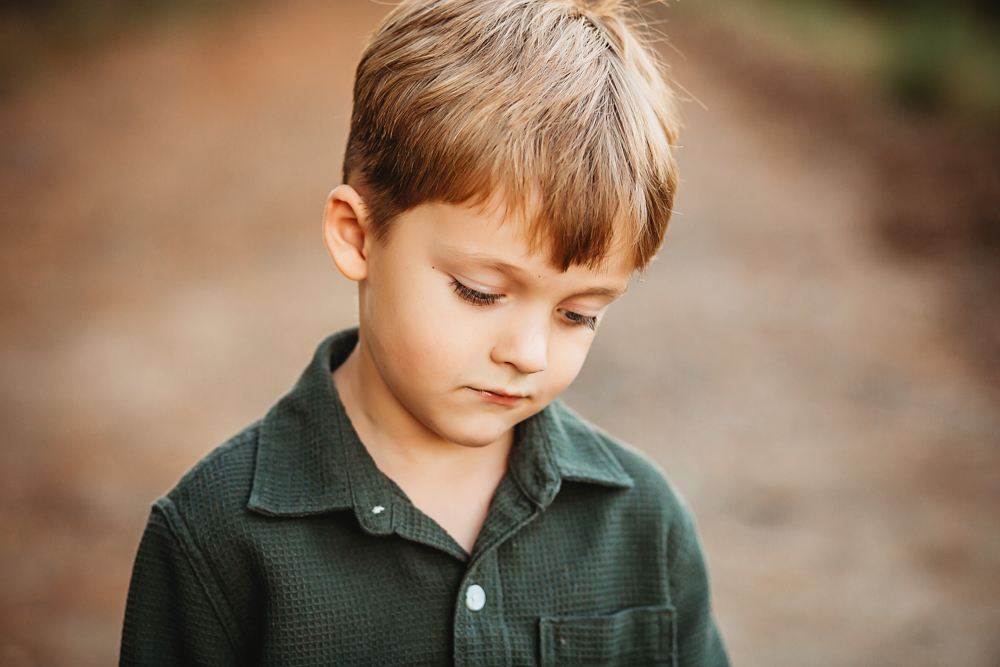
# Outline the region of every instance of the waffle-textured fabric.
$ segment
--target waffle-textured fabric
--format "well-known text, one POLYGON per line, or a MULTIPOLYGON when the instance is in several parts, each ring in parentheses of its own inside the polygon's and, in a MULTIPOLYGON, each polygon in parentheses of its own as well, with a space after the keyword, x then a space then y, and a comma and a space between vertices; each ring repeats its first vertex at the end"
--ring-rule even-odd
POLYGON ((508 467, 471 554, 465 552, 437 523, 415 508, 398 486, 380 472, 353 430, 330 375, 357 344, 354 329, 326 339, 293 390, 262 419, 207 456, 154 506, 137 554, 128 597, 121 651, 121 665, 319 665, 478 665, 619 665, 720 666, 729 664, 710 609, 706 572, 690 514, 668 483, 647 459, 596 430, 557 402, 518 425, 508 467))

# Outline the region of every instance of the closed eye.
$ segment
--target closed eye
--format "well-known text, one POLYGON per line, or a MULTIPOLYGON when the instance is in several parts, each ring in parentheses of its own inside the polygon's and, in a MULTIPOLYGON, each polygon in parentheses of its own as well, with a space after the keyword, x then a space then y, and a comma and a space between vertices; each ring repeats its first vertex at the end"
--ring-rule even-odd
POLYGON ((481 306, 492 306, 499 302, 504 295, 493 293, 486 293, 475 290, 463 284, 456 279, 452 279, 451 285, 459 296, 470 303, 481 306))
POLYGON ((596 331, 597 325, 597 316, 586 316, 570 311, 563 310, 561 311, 566 319, 573 325, 586 326, 592 330, 596 331))

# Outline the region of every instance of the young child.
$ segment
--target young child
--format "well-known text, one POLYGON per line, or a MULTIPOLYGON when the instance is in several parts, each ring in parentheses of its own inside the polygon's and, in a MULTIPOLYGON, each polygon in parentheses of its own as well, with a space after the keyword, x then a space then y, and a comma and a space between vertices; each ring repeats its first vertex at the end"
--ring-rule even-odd
POLYGON ((359 285, 359 327, 326 339, 294 389, 261 420, 206 457, 154 506, 135 561, 123 632, 121 665, 727 665, 727 657, 711 613, 705 568, 690 513, 659 471, 647 459, 588 424, 555 399, 576 377, 607 309, 658 251, 669 219, 677 180, 672 150, 676 135, 673 105, 651 50, 641 41, 625 7, 612 0, 411 0, 395 8, 375 33, 358 67, 343 184, 329 196, 324 217, 324 240, 340 272, 359 285))

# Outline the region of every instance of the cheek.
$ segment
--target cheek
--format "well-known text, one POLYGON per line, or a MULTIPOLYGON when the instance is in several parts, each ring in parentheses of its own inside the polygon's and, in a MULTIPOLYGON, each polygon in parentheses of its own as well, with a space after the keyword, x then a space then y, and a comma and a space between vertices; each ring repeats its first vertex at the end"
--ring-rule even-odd
POLYGON ((579 373, 585 361, 593 339, 593 335, 583 335, 577 336, 577 331, 571 331, 554 339, 550 345, 549 371, 551 371, 547 388, 553 398, 569 386, 579 373))
POLYGON ((396 377, 411 377, 422 364, 422 357, 427 349, 425 341, 433 338, 433 332, 427 330, 434 318, 428 315, 422 288, 411 271, 402 270, 405 266, 395 270, 388 270, 383 266, 370 276, 367 295, 368 325, 368 336, 375 341, 382 371, 396 377))
POLYGON ((471 321, 470 313, 458 303, 449 286, 442 285, 439 277, 431 276, 422 280, 413 279, 396 283, 379 310, 380 320, 378 324, 382 329, 379 334, 383 347, 393 358, 394 374, 408 383, 418 382, 425 385, 450 384, 476 366, 477 335, 481 333, 482 327, 471 321))

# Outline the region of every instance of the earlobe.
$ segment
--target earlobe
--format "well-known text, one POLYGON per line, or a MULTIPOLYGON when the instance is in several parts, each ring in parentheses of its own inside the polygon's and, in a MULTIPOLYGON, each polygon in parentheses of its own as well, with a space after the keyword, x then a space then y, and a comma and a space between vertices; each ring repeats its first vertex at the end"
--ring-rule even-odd
POLYGON ((351 186, 342 185, 330 192, 324 213, 323 232, 325 242, 332 259, 344 276, 353 281, 361 281, 367 277, 368 241, 366 209, 360 195, 351 186))

